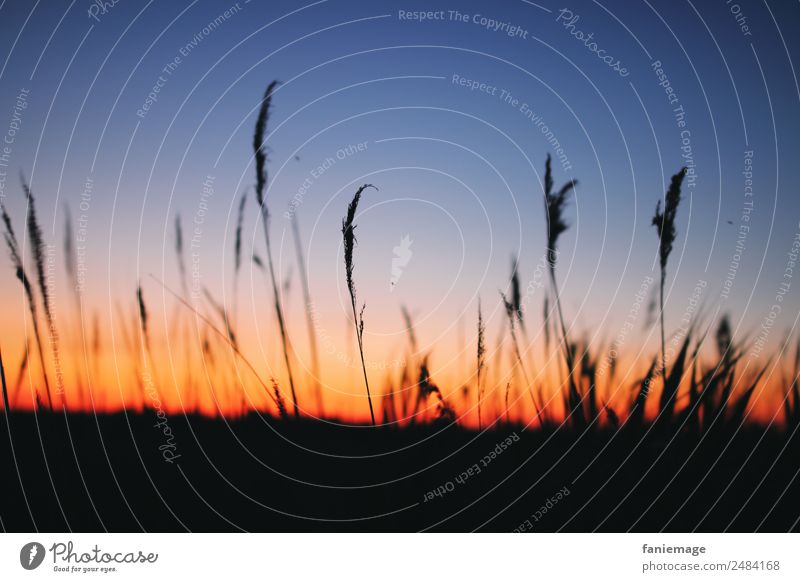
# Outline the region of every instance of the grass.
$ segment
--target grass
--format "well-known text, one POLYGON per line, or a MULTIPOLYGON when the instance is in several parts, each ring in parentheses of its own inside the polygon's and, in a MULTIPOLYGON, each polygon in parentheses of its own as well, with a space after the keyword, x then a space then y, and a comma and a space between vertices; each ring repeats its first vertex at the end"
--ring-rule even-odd
POLYGON ((222 331, 208 318, 201 313, 184 299, 153 276, 154 280, 159 284, 185 308, 192 313, 201 322, 217 336, 221 338, 230 347, 233 352, 246 366, 259 383, 267 395, 279 410, 282 406, 272 393, 272 389, 265 383, 254 366, 248 358, 244 355, 236 344, 231 342, 228 334, 222 331))
POLYGON ((482 430, 483 426, 481 410, 482 402, 482 374, 485 367, 485 326, 482 315, 480 297, 478 300, 477 333, 477 350, 476 383, 477 401, 479 430, 482 430))
POLYGON ((666 347, 664 316, 664 293, 667 263, 672 250, 676 235, 675 223, 679 204, 681 199, 681 186, 687 171, 686 167, 682 169, 673 176, 669 188, 666 194, 663 214, 661 210, 661 200, 658 201, 652 223, 656 227, 659 238, 660 291, 659 297, 662 356, 662 378, 666 378, 666 347))
POLYGON ((232 311, 233 325, 236 326, 238 315, 238 300, 239 280, 242 263, 242 236, 247 197, 246 192, 241 195, 237 215, 234 240, 234 266, 233 289, 232 299, 233 303, 232 311))
MULTIPOLYGON (((139 344, 142 349, 140 350, 142 354, 141 359, 143 369, 147 372, 152 369, 154 365, 154 361, 152 356, 148 313, 141 284, 137 286, 136 295, 138 308, 139 322, 139 344)), ((149 374, 153 381, 154 389, 158 397, 159 401, 163 401, 163 397, 159 388, 155 370, 149 374)), ((142 385, 142 393, 141 395, 143 406, 146 406, 146 391, 144 385, 142 385)))
POLYGON ((5 369, 3 364, 2 355, 2 351, 0 348, 0 380, 2 383, 2 392, 4 407, 4 411, 8 414, 11 409, 10 404, 8 389, 6 381, 5 369))
POLYGON ((366 188, 376 188, 370 184, 363 184, 356 192, 352 200, 348 206, 347 213, 342 223, 342 231, 344 250, 344 258, 347 286, 351 301, 353 321, 355 329, 368 401, 371 420, 373 426, 376 424, 365 361, 363 341, 364 321, 363 316, 366 305, 362 305, 361 309, 357 312, 356 288, 353 277, 354 267, 354 249, 356 244, 355 231, 356 226, 354 222, 357 209, 362 193, 366 188))
POLYGON ((305 309, 307 330, 309 341, 311 361, 311 372, 313 376, 314 389, 317 399, 318 412, 320 416, 324 415, 324 402, 320 377, 320 371, 319 354, 313 318, 311 312, 312 302, 307 272, 305 263, 303 246, 299 228, 299 220, 296 210, 292 216, 292 229, 296 256, 302 289, 305 309))
MULTIPOLYGON (((53 406, 52 397, 44 355, 39 325, 38 310, 31 283, 24 266, 20 249, 11 220, 4 205, 0 205, 4 227, 4 236, 15 273, 17 278, 22 284, 28 305, 44 383, 48 404, 52 411, 53 406)), ((38 391, 35 396, 37 403, 39 400, 38 391)))
MULTIPOLYGON (((408 425, 429 417, 428 402, 437 422, 461 422, 449 394, 463 392, 464 414, 476 403, 478 429, 483 430, 493 420, 537 424, 542 429, 558 424, 559 403, 563 403, 563 415, 574 429, 605 425, 639 430, 647 424, 649 407, 656 419, 649 427, 658 431, 680 427, 698 434, 748 421, 753 403, 773 376, 779 378, 784 420, 788 427, 800 425, 800 393, 797 370, 800 365, 800 340, 791 363, 786 357, 752 369, 745 356, 752 342, 735 339, 728 317, 719 319, 715 335, 697 331, 705 324, 709 330, 714 322, 694 321, 683 337, 674 337, 676 357, 667 362, 664 293, 668 262, 675 240, 684 168, 673 176, 662 205, 659 201, 653 221, 659 236, 660 295, 659 299, 660 353, 633 384, 630 379, 633 371, 617 374, 619 347, 612 342, 614 356, 604 377, 597 374, 602 348, 593 348, 588 340, 574 341, 565 317, 557 274, 559 241, 569 227, 565 214, 578 181, 570 180, 556 190, 550 156, 546 158, 543 184, 548 282, 543 301, 544 351, 550 350, 551 336, 557 342, 556 369, 562 380, 555 390, 544 382, 532 383, 534 345, 528 339, 520 273, 525 267, 518 257, 513 257, 508 291, 500 293, 500 305, 506 317, 488 368, 485 308, 478 297, 475 363, 462 362, 467 381, 448 389, 433 379, 432 353, 422 354, 408 306, 399 307, 408 335, 408 357, 398 377, 389 371, 378 391, 385 423, 408 425), (527 392, 531 406, 511 395, 527 392), (709 360, 707 344, 716 346, 716 358, 709 360)), ((280 419, 298 418, 300 411, 282 297, 295 292, 286 284, 281 294, 271 248, 266 141, 272 101, 278 82, 271 82, 262 97, 253 137, 256 178, 254 188, 265 235, 266 255, 263 260, 251 249, 245 249, 242 235, 247 207, 246 192, 238 200, 234 229, 232 305, 218 300, 204 287, 205 304, 189 305, 183 234, 179 217, 175 217, 175 249, 181 293, 164 288, 176 298, 176 312, 166 340, 185 346, 186 371, 184 390, 195 390, 188 406, 199 410, 203 387, 190 374, 202 358, 208 358, 209 388, 220 411, 230 411, 234 402, 241 414, 271 408, 280 419), (291 415, 274 374, 261 372, 245 354, 250 346, 241 345, 235 329, 241 267, 247 254, 269 279, 292 403, 291 415), (197 325, 197 346, 193 346, 189 331, 178 325, 181 310, 193 314, 197 325), (246 392, 252 378, 258 383, 255 399, 246 392), (245 362, 248 378, 240 377, 236 363, 245 362)), ((27 203, 26 232, 31 242, 34 278, 29 277, 9 213, 2 207, 4 236, 14 270, 24 289, 33 333, 26 341, 13 392, 4 391, 4 406, 14 408, 27 375, 35 402, 42 402, 36 384, 43 383, 43 395, 50 410, 53 404, 41 325, 54 332, 55 322, 45 270, 45 241, 37 219, 33 193, 23 179, 22 190, 27 203), (40 369, 30 370, 29 346, 36 346, 40 369)), ((348 327, 354 330, 369 411, 370 425, 377 424, 365 352, 365 305, 359 301, 355 277, 356 219, 362 194, 372 185, 360 185, 349 204, 341 226, 346 284, 350 300, 348 327)), ((157 350, 141 283, 136 289, 136 312, 116 309, 125 349, 137 357, 133 366, 138 384, 140 367, 156 365, 157 350)), ((313 306, 298 219, 295 213, 291 224, 309 342, 312 379, 307 387, 315 393, 319 415, 325 415, 321 387, 319 339, 309 307, 313 306)), ((64 265, 68 279, 74 286, 77 271, 71 218, 64 220, 64 265)), ((95 367, 100 359, 99 334, 96 330, 92 357, 95 367)), ((78 389, 77 407, 85 407, 89 402, 78 389)), ((150 407, 142 391, 142 408, 150 407)), ((78 294, 75 308, 82 310, 78 294)))
POLYGON ((267 155, 265 143, 266 137, 266 129, 269 117, 273 93, 278 85, 278 81, 273 80, 268 86, 262 99, 258 117, 256 122, 253 140, 256 176, 255 194, 262 220, 270 279, 274 301, 274 306, 279 325, 285 366, 286 366, 291 392, 294 416, 299 418, 299 410, 289 353, 289 342, 274 265, 269 232, 269 215, 266 197, 267 179, 267 155))
MULTIPOLYGON (((82 414, 95 408, 91 376, 99 377, 102 339, 96 311, 90 353, 84 348, 73 368, 85 371, 87 392, 82 394, 82 374, 61 404, 70 415, 56 414, 49 369, 59 372, 54 289, 48 281, 50 251, 38 221, 33 193, 23 179, 21 188, 27 207, 22 238, 18 239, 6 208, 0 203, 6 247, 24 295, 26 329, 19 366, 8 370, 0 350, 0 381, 11 450, 25 465, 18 484, 6 479, 2 511, 4 529, 34 518, 26 497, 31 490, 38 523, 20 530, 138 529, 113 492, 122 493, 149 528, 173 530, 178 516, 193 528, 212 530, 242 525, 250 529, 309 529, 308 515, 319 528, 510 530, 568 480, 573 491, 568 510, 554 509, 541 524, 542 529, 725 529, 758 529, 769 516, 768 527, 796 528, 798 429, 800 425, 800 340, 789 335, 766 363, 753 358, 754 338, 737 336, 729 315, 711 318, 701 311, 686 329, 669 335, 665 319, 665 285, 668 263, 676 238, 684 169, 675 174, 651 221, 658 231, 660 284, 645 325, 659 325, 660 345, 633 362, 611 342, 607 372, 598 365, 608 345, 592 346, 589 332, 567 325, 557 273, 559 241, 569 227, 566 215, 577 182, 571 179, 556 191, 549 155, 543 182, 548 280, 540 312, 525 312, 522 281, 524 258, 513 257, 509 287, 490 305, 477 296, 477 314, 468 307, 475 334, 472 342, 459 336, 458 383, 443 381, 412 319, 413 306, 399 305, 407 337, 397 349, 409 355, 398 374, 391 370, 371 386, 365 354, 365 304, 359 301, 355 276, 356 222, 360 201, 369 184, 358 187, 341 222, 345 275, 351 310, 347 317, 348 349, 357 344, 372 427, 377 425, 372 394, 376 395, 385 426, 366 437, 349 422, 335 422, 336 409, 322 402, 321 336, 310 311, 313 304, 297 214, 291 224, 300 285, 279 284, 271 246, 266 143, 270 109, 278 82, 271 82, 262 97, 253 137, 256 177, 254 190, 265 237, 266 255, 246 247, 242 235, 247 212, 247 191, 239 197, 234 228, 233 290, 231 303, 202 288, 206 300, 190 304, 181 217, 175 216, 175 251, 180 288, 177 292, 153 278, 175 300, 173 320, 162 329, 148 307, 142 282, 115 308, 112 324, 130 358, 131 374, 118 376, 140 392, 124 414, 82 414), (260 269, 271 289, 288 384, 255 364, 238 323, 239 278, 246 256, 260 269), (176 386, 189 414, 169 413, 170 424, 183 433, 181 472, 164 470, 158 455, 141 455, 164 445, 151 417, 157 401, 169 404, 156 375, 164 343, 184 348, 185 378, 176 386), (313 380, 305 387, 315 393, 321 422, 301 416, 286 317, 293 293, 303 297, 313 380), (494 459, 490 468, 435 503, 420 504, 419 494, 456 478, 514 431, 521 441, 494 459), (779 391, 781 420, 758 426, 751 414, 770 387, 779 391), (553 371, 533 361, 536 320, 541 319, 545 353, 552 352, 556 372, 535 384, 534 371, 553 371), (488 355, 486 332, 497 309, 502 309, 495 351, 488 355), (84 502, 71 461, 77 463, 89 501, 84 502), (149 372, 156 390, 147 398, 143 372, 149 372), (33 415, 21 397, 23 385, 30 389, 33 415), (114 466, 96 461, 108 457, 107 444, 114 455, 114 466), (359 515, 382 516, 373 520, 354 520, 353 506, 359 515), (297 483, 316 484, 298 495, 297 483), (48 361, 45 337, 54 350, 48 361), (209 513, 207 498, 220 510, 209 513), (476 407, 478 432, 471 428, 476 407), (231 482, 242 489, 231 496, 231 482), (202 498, 192 484, 202 483, 202 498), (209 414, 208 399, 217 407, 209 414)), ((77 290, 78 272, 72 220, 64 220, 63 264, 70 286, 77 290)), ((74 296, 80 333, 68 334, 85 346, 83 302, 78 292, 74 296)), ((106 398, 112 387, 99 386, 96 392, 106 398)), ((349 416, 366 416, 362 405, 349 416)), ((396 316, 397 306, 380 306, 396 316)))
POLYGON ((555 301, 561 334, 561 343, 567 367, 568 394, 567 399, 571 422, 582 425, 586 423, 582 409, 582 398, 578 392, 574 378, 574 356, 573 347, 569 340, 562 309, 561 300, 556 277, 556 269, 558 254, 557 247, 559 238, 568 227, 564 215, 569 193, 573 191, 577 184, 577 180, 570 180, 557 192, 552 191, 554 184, 552 175, 551 158, 548 153, 545 169, 544 191, 545 213, 547 220, 547 245, 546 249, 548 268, 552 290, 555 301))
MULTIPOLYGON (((504 305, 509 324, 509 329, 515 357, 514 367, 519 367, 522 373, 525 384, 525 389, 528 393, 531 399, 534 408, 539 418, 539 407, 533 393, 530 379, 526 370, 522 357, 516 332, 516 322, 521 321, 518 297, 512 296, 512 301, 508 300, 505 294, 501 292, 501 299, 504 305)), ((506 387, 506 410, 507 406, 508 392, 510 388, 510 382, 506 387)), ((512 282, 516 274, 516 268, 513 269, 512 282)))

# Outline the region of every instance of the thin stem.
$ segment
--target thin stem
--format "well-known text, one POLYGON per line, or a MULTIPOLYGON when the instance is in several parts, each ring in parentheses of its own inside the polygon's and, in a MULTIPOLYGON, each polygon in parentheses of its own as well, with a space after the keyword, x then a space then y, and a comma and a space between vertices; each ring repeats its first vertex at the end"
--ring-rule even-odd
POLYGON ((665 274, 665 269, 661 268, 660 293, 660 315, 661 337, 662 365, 662 380, 665 384, 667 371, 666 370, 665 341, 664 307, 664 296, 665 274))
POLYGON ((376 425, 367 374, 363 350, 363 342, 362 333, 360 328, 356 311, 355 298, 351 294, 351 303, 356 331, 364 379, 367 393, 371 419, 373 426, 376 425))
POLYGON ((49 407, 52 412, 53 406, 50 387, 47 372, 40 335, 39 326, 34 314, 32 312, 34 333, 36 339, 39 358, 44 378, 49 407))
POLYGON ((573 368, 572 357, 567 338, 567 333, 560 300, 560 296, 557 285, 554 269, 550 269, 551 280, 553 287, 556 300, 557 314, 558 314, 560 327, 562 332, 563 344, 565 351, 565 356, 569 369, 569 374, 570 382, 572 382, 572 376, 573 368))
POLYGON ((295 213, 292 218, 292 222, 296 253, 305 304, 306 320, 310 346, 312 365, 312 371, 314 378, 315 389, 318 402, 318 413, 321 417, 324 413, 322 390, 320 383, 319 360, 314 323, 310 310, 312 304, 307 271, 306 270, 298 223, 297 214, 295 213))
POLYGON ((0 351, 0 379, 2 383, 2 388, 4 408, 6 415, 10 414, 10 408, 6 381, 5 372, 2 359, 2 355, 0 351))
POLYGON ((281 335, 284 358, 287 369, 293 404, 293 410, 295 418, 299 418, 299 411, 287 345, 288 343, 284 319, 280 303, 280 297, 275 275, 268 228, 268 216, 262 207, 262 218, 264 229, 268 259, 269 270, 274 297, 274 303, 278 320, 281 335))
MULTIPOLYGON (((526 388, 538 417, 540 416, 540 411, 535 399, 531 386, 531 383, 524 364, 519 347, 513 317, 513 313, 507 312, 509 317, 510 333, 517 363, 522 371, 523 376, 526 388)), ((507 398, 508 394, 506 392, 506 408, 507 406, 507 398)), ((503 295, 503 301, 506 302, 505 298, 503 295)), ((540 424, 542 421, 540 417, 540 424)))
POLYGON ((270 391, 270 387, 262 380, 255 368, 234 343, 230 339, 226 333, 220 330, 206 317, 199 313, 196 309, 157 278, 151 274, 151 278, 162 286, 166 291, 172 295, 198 318, 205 323, 208 327, 225 341, 253 374, 257 381, 260 383, 274 403, 278 406, 277 400, 270 391))
MULTIPOLYGON (((555 269, 551 265, 550 273, 552 285, 556 300, 556 304, 561 330, 565 357, 568 367, 567 376, 569 384, 569 392, 577 399, 579 396, 573 377, 574 367, 572 355, 568 340, 567 332, 564 320, 555 273, 555 269)), ((576 408, 572 408, 570 412, 571 415, 576 408)), ((579 419, 583 420, 582 413, 579 419)), ((577 406, 577 402, 573 405, 577 406)))

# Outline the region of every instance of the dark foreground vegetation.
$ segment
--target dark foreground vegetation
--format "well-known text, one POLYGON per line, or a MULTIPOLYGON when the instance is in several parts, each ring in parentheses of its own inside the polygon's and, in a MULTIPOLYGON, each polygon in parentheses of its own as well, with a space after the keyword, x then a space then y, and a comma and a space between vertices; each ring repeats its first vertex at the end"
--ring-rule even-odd
POLYGON ((5 531, 421 531, 676 531, 797 531, 800 514, 800 484, 796 478, 800 446, 796 433, 749 424, 737 431, 727 426, 702 434, 684 429, 675 436, 671 428, 655 426, 580 429, 554 426, 528 430, 506 425, 479 433, 451 424, 396 428, 340 425, 307 420, 278 420, 254 415, 230 422, 202 417, 168 417, 172 439, 168 442, 155 414, 104 416, 14 413, 0 419, 0 464, 3 476, 0 516, 5 531))

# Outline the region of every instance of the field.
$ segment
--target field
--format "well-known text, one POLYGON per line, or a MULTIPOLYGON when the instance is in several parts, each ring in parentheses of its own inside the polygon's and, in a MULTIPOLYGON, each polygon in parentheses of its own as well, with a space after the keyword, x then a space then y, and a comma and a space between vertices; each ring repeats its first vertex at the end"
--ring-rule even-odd
POLYGON ((452 425, 394 429, 251 417, 227 423, 200 417, 169 417, 177 458, 167 463, 161 454, 165 441, 154 415, 44 415, 13 414, 3 421, 0 458, 6 468, 0 517, 6 531, 463 531, 797 531, 800 510, 796 460, 800 451, 797 435, 750 426, 737 433, 724 429, 705 436, 667 431, 557 430, 502 426, 479 433, 452 425), (14 451, 10 451, 8 434, 13 437, 14 451))
MULTIPOLYGON (((761 354, 760 336, 734 333, 728 315, 701 309, 683 330, 669 331, 665 323, 665 289, 687 167, 676 171, 652 218, 658 282, 648 314, 660 340, 660 353, 644 355, 645 369, 623 366, 616 347, 590 342, 577 333, 562 305, 558 274, 558 239, 569 227, 567 211, 577 180, 556 188, 549 155, 546 159, 542 191, 548 232, 544 233, 547 280, 541 330, 550 371, 536 370, 516 259, 499 295, 506 323, 496 344, 486 337, 485 300, 478 297, 465 386, 440 386, 418 344, 411 315, 403 307, 408 336, 402 375, 377 383, 364 358, 371 315, 358 291, 358 275, 370 266, 359 264, 356 232, 361 195, 375 186, 360 185, 343 213, 341 229, 348 318, 363 384, 363 411, 332 412, 314 420, 303 410, 315 397, 322 406, 315 328, 308 309, 306 319, 315 387, 302 378, 291 338, 300 335, 301 325, 290 326, 285 315, 286 294, 273 260, 267 192, 267 125, 277 82, 271 82, 263 95, 253 138, 256 178, 254 192, 266 253, 250 255, 272 291, 266 302, 277 326, 273 338, 285 382, 267 376, 239 340, 236 299, 243 260, 242 233, 247 198, 241 197, 234 236, 233 301, 225 305, 204 288, 204 303, 189 301, 184 239, 180 219, 175 219, 175 257, 183 288, 176 293, 153 277, 135 287, 136 311, 119 310, 121 357, 134 364, 123 381, 135 396, 128 406, 97 410, 91 375, 99 364, 102 341, 97 333, 90 342, 85 327, 64 337, 81 337, 83 352, 64 352, 48 276, 49 250, 37 218, 34 194, 22 178, 27 207, 23 239, 3 206, 5 241, 28 313, 22 363, 11 372, 2 358, 4 408, 0 457, 4 484, 0 504, 0 526, 7 531, 421 531, 797 531, 800 518, 797 429, 800 425, 800 343, 788 332, 775 354, 761 354), (185 380, 178 395, 187 412, 179 415, 160 390, 167 363, 160 347, 167 343, 186 357, 171 373, 185 380), (175 309, 157 344, 146 288, 168 296, 175 309), (772 416, 757 417, 753 411, 765 392, 777 407, 772 416), (197 405, 199 393, 212 398, 218 409, 201 414, 197 405), (187 374, 204 368, 210 387, 206 394, 202 381, 187 374), (263 399, 254 406, 243 377, 263 399), (79 360, 63 373, 67 353, 79 360)), ((70 287, 78 290, 70 221, 66 221, 63 260, 70 287)), ((82 323, 88 309, 77 290, 73 301, 82 323)), ((295 227, 297 259, 303 274, 303 244, 295 227)), ((301 277, 304 305, 313 305, 306 280, 301 277)))

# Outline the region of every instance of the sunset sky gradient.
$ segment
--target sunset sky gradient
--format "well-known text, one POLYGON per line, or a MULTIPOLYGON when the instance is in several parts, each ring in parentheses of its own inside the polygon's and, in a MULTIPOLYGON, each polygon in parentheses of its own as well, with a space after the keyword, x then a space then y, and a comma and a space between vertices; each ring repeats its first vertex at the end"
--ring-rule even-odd
MULTIPOLYGON (((678 331, 698 286, 707 318, 728 313, 737 340, 765 333, 765 352, 752 360, 754 369, 779 352, 788 331, 796 336, 800 287, 788 271, 800 229, 798 87, 790 62, 800 40, 789 25, 800 9, 790 3, 741 3, 744 22, 723 2, 573 2, 431 3, 359 2, 118 3, 101 10, 89 2, 10 2, 0 5, 0 45, 7 58, 0 66, 0 131, 5 138, 0 193, 21 240, 26 209, 19 173, 31 184, 46 240, 54 245, 54 293, 68 392, 71 378, 90 375, 97 408, 137 407, 136 358, 125 348, 125 334, 136 334, 136 286, 141 284, 150 314, 156 377, 171 411, 193 403, 186 378, 198 385, 204 410, 214 412, 216 396, 228 414, 239 411, 238 397, 228 397, 231 356, 220 344, 213 365, 199 347, 210 333, 155 280, 180 293, 174 222, 181 216, 190 288, 207 288, 221 304, 238 305, 235 322, 239 345, 264 378, 286 382, 269 284, 250 256, 266 257, 254 196, 253 128, 264 88, 278 78, 268 130, 269 182, 267 197, 276 267, 286 283, 282 296, 302 386, 299 399, 307 414, 318 414, 290 217, 296 212, 303 239, 315 328, 321 351, 326 414, 352 420, 368 419, 342 263, 341 220, 358 185, 372 183, 359 206, 355 278, 365 313, 365 344, 371 382, 384 392, 388 374, 396 384, 403 368, 428 355, 434 380, 472 423, 475 415, 460 386, 474 382, 477 301, 483 301, 490 352, 494 352, 506 319, 498 291, 508 287, 512 257, 519 256, 532 369, 560 408, 558 352, 544 349, 542 314, 546 230, 541 186, 546 155, 552 153, 556 185, 579 179, 559 251, 558 278, 571 335, 605 350, 640 306, 620 349, 628 381, 610 401, 622 405, 660 346, 657 325, 645 327, 647 306, 658 283, 658 239, 650 221, 672 175, 687 163, 692 170, 678 215, 678 236, 667 272, 667 333, 678 331), (69 209, 81 271, 81 319, 63 266, 64 219, 69 209), (233 252, 237 209, 241 195, 248 196, 239 294, 234 301, 233 252), (403 304, 412 314, 420 353, 409 356, 403 304), (584 38, 591 33, 594 47, 624 64, 626 76, 604 63, 584 38), (392 265, 401 244, 410 252, 397 275, 392 265), (420 10, 444 12, 423 22, 405 15, 420 10), (100 359, 88 358, 98 322, 100 359)), ((2 358, 13 383, 30 328, 24 294, 9 264, 0 270, 2 358)), ((768 422, 780 405, 777 374, 757 405, 759 418, 768 422)), ((262 389, 240 362, 238 367, 254 406, 271 409, 262 389)), ((489 358, 489 379, 497 384, 510 362, 507 337, 502 353, 489 358)), ((203 314, 220 324, 201 292, 192 301, 203 314)), ((518 415, 530 413, 528 398, 517 389, 518 415)))

